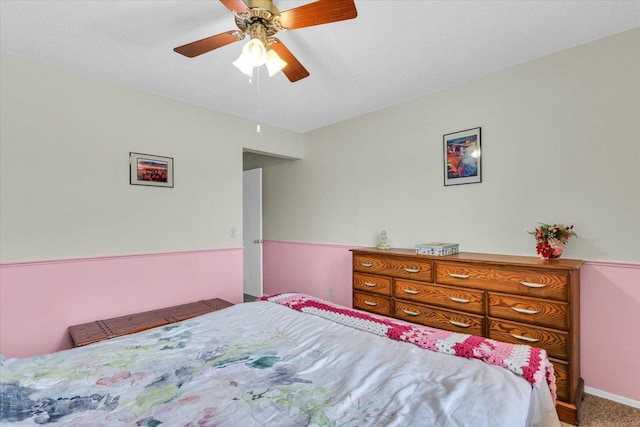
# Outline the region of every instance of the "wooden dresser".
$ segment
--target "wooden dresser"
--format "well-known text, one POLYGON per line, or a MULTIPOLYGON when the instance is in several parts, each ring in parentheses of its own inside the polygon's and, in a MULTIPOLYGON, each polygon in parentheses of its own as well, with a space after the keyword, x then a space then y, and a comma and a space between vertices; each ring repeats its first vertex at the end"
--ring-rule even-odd
POLYGON ((471 253, 462 253, 446 256, 416 255, 413 249, 376 250, 372 249, 353 249, 353 304, 356 308, 442 329, 483 336, 506 342, 536 346, 546 350, 554 366, 558 390, 557 412, 562 421, 577 425, 579 408, 583 395, 584 383, 580 376, 580 336, 579 289, 581 260, 560 259, 548 261, 535 257, 471 253))

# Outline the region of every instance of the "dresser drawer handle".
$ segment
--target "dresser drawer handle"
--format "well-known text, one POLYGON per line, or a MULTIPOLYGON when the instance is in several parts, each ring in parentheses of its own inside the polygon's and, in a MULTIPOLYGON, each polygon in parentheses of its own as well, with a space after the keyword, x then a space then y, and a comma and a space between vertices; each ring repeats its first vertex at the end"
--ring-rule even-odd
POLYGON ((471 276, 467 275, 461 274, 448 273, 450 277, 455 278, 463 279, 467 279, 471 276))
POLYGON ((377 303, 365 300, 364 302, 366 305, 373 306, 377 306, 377 303))
POLYGON ((415 295, 420 293, 419 291, 415 290, 407 289, 403 289, 404 292, 408 294, 415 295))
POLYGON ((403 309, 403 312, 408 315, 411 316, 418 316, 419 314, 418 312, 408 311, 410 310, 403 309))
POLYGON ((405 266, 404 270, 409 273, 416 273, 420 272, 420 269, 418 269, 406 268, 405 266))
POLYGON ((452 325, 464 328, 467 328, 471 326, 471 325, 464 323, 452 320, 449 320, 449 321, 452 325))
POLYGON ((373 263, 369 263, 361 262, 361 266, 368 268, 373 267, 374 264, 373 263))
POLYGON ((459 298, 453 297, 449 297, 450 299, 451 300, 458 303, 469 303, 470 301, 471 300, 459 298))
POLYGON ((364 282, 364 285, 368 287, 376 287, 377 285, 376 283, 364 282))
POLYGON ((538 342, 539 340, 539 339, 527 337, 511 333, 511 336, 519 340, 525 341, 528 342, 538 342))
POLYGON ((538 310, 534 310, 526 309, 515 307, 512 306, 511 308, 515 311, 522 314, 528 314, 532 315, 534 314, 538 314, 539 312, 538 310))
POLYGON ((521 284, 527 287, 534 288, 542 288, 547 286, 547 284, 531 283, 533 282, 520 281, 521 284))

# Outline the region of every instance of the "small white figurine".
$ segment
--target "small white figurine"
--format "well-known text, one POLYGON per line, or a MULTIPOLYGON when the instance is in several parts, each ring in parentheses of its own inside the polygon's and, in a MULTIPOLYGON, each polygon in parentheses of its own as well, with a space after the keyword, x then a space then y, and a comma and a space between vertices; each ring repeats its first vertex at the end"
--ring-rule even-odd
POLYGON ((379 241, 378 245, 375 247, 380 250, 387 250, 391 248, 391 246, 388 240, 385 229, 384 231, 383 229, 380 234, 379 241))

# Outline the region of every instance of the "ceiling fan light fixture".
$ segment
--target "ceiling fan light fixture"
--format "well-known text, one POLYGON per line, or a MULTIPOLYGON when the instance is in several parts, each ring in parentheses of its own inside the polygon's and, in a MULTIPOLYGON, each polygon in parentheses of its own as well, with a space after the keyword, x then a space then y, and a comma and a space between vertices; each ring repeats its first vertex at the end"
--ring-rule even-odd
POLYGON ((249 27, 248 31, 250 38, 249 42, 244 45, 240 57, 232 63, 243 73, 251 77, 253 69, 253 67, 261 67, 267 60, 266 35, 266 31, 263 25, 259 23, 254 23, 249 27))
POLYGON ((263 65, 267 59, 267 50, 264 44, 260 39, 254 38, 249 41, 243 48, 243 52, 242 55, 246 57, 251 63, 253 67, 258 67, 263 65))
POLYGON ((269 49, 267 52, 266 66, 268 71, 269 77, 271 77, 281 71, 285 67, 287 66, 287 62, 281 59, 279 55, 272 49, 269 49))
POLYGON ((252 76, 253 68, 252 62, 249 57, 245 54, 245 50, 244 47, 241 54, 232 64, 237 68, 244 74, 250 77, 252 76))
POLYGON ((261 23, 257 22, 250 25, 248 33, 251 39, 243 48, 243 55, 246 55, 254 67, 258 67, 263 65, 267 59, 267 50, 266 29, 261 23))

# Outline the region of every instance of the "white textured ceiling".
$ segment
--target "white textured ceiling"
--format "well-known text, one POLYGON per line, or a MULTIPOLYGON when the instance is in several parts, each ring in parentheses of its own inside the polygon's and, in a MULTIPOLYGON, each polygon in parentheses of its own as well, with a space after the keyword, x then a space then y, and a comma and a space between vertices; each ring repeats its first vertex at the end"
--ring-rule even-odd
MULTIPOLYGON (((640 26, 640 1, 408 1, 356 0, 357 19, 278 33, 278 37, 310 72, 309 78, 291 84, 282 73, 271 78, 262 70, 259 81, 252 84, 231 64, 240 53, 243 42, 232 44, 192 59, 173 53, 173 47, 236 28, 232 14, 217 0, 93 1, 18 1, 0 0, 0 49, 5 52, 47 63, 168 97, 298 132, 306 132, 431 93, 489 73, 640 26)), ((310 1, 276 1, 282 12, 310 1)))

